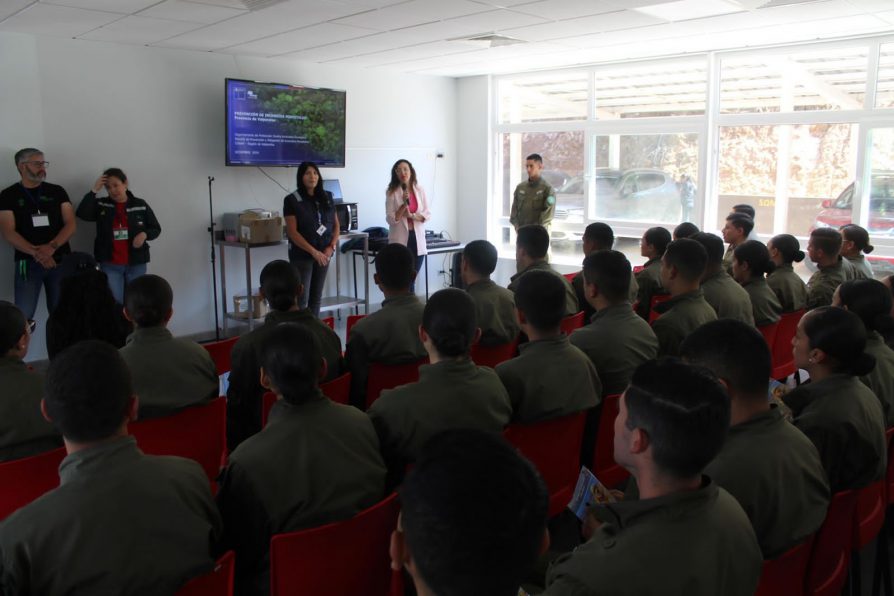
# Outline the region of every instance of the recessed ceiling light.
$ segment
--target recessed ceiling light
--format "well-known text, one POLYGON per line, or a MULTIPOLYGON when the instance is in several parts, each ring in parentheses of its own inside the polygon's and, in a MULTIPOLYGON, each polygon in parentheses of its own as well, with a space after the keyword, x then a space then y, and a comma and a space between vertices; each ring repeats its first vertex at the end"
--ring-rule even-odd
POLYGON ((738 3, 726 0, 679 0, 674 2, 638 7, 633 10, 669 21, 679 21, 740 12, 744 9, 738 3))
POLYGON ((462 43, 483 49, 526 43, 525 41, 507 36, 492 33, 467 37, 455 38, 448 40, 462 43))

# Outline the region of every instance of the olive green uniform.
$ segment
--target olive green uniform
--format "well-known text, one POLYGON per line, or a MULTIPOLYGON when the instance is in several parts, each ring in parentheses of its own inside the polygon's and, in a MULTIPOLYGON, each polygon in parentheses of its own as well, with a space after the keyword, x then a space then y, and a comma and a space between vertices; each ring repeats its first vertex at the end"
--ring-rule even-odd
POLYGON ((624 302, 606 308, 595 313, 588 325, 574 331, 570 337, 570 343, 583 351, 594 365, 602 384, 602 395, 619 394, 625 390, 634 371, 641 364, 657 357, 658 349, 658 339, 650 326, 632 310, 629 303, 624 302))
POLYGON ((824 521, 830 498, 829 486, 817 449, 805 435, 783 418, 781 410, 775 407, 741 423, 732 426, 720 452, 704 471, 707 475, 736 498, 751 521, 765 560, 776 558, 815 532, 824 521))
POLYGON ((661 258, 654 258, 647 261, 642 268, 635 276, 638 286, 637 298, 634 302, 637 314, 648 322, 651 306, 651 301, 654 295, 667 294, 661 283, 660 274, 661 262, 661 258))
POLYGON ((353 407, 337 404, 328 399, 318 390, 304 403, 294 405, 281 400, 276 403, 271 411, 268 425, 259 433, 247 439, 229 456, 229 463, 223 474, 218 501, 225 528, 225 548, 235 548, 239 593, 269 594, 269 545, 272 535, 299 530, 349 518, 384 498, 386 468, 380 452, 378 438, 367 415, 353 407))
POLYGON ((865 351, 875 358, 876 364, 872 371, 859 379, 871 389, 878 399, 884 411, 887 428, 894 426, 894 350, 887 346, 879 333, 872 331, 868 333, 865 351))
POLYGON ((385 299, 382 303, 381 309, 359 320, 352 328, 350 336, 347 340, 345 357, 351 376, 351 404, 361 408, 365 407, 366 391, 369 364, 375 362, 390 364, 410 363, 425 358, 427 354, 419 338, 419 327, 422 323, 424 306, 415 295, 408 294, 385 299))
POLYGON ((722 269, 727 272, 731 276, 732 274, 732 268, 734 257, 734 251, 736 247, 730 244, 727 248, 722 259, 722 269))
POLYGON ((509 290, 515 292, 521 277, 530 271, 537 270, 549 271, 559 277, 563 281, 566 291, 566 309, 565 316, 570 316, 576 314, 580 309, 575 290, 571 283, 562 275, 553 269, 546 260, 541 260, 533 263, 523 270, 517 273, 510 278, 509 290))
POLYGON ((481 337, 479 343, 483 346, 493 346, 505 344, 513 341, 518 337, 520 329, 514 308, 514 296, 511 291, 498 285, 488 278, 474 283, 465 289, 474 302, 477 324, 481 331, 481 337))
POLYGON ((602 392, 602 385, 595 367, 586 354, 571 344, 567 336, 561 335, 554 338, 528 342, 519 346, 519 356, 498 364, 495 370, 507 392, 512 406, 512 420, 516 422, 529 423, 556 418, 592 408, 599 403, 602 392))
POLYGON ((39 405, 43 397, 44 381, 42 375, 29 370, 24 362, 17 358, 6 356, 0 358, 0 437, 0 462, 31 456, 60 447, 62 443, 61 437, 50 422, 44 419, 39 405))
MULTIPOLYGON (((585 280, 582 270, 572 280, 572 287, 574 288, 580 311, 584 311, 584 317, 585 321, 589 321, 596 312, 595 308, 588 302, 585 292, 585 280)), ((635 301, 639 291, 638 283, 635 276, 631 275, 628 293, 628 299, 632 305, 635 301)))
POLYGON ((782 264, 767 276, 767 284, 777 297, 784 313, 794 312, 806 308, 808 294, 806 283, 794 272, 792 264, 782 264))
POLYGON ((885 420, 881 405, 871 390, 852 375, 836 374, 825 379, 802 385, 784 396, 784 402, 792 411, 794 424, 811 439, 818 450, 825 469, 832 494, 844 490, 861 488, 884 477, 886 468, 886 453, 885 420))
POLYGON ((14 513, 0 525, 0 594, 70 595, 129 594, 133 595, 172 594, 190 578, 209 572, 213 567, 213 554, 221 529, 221 520, 210 493, 208 480, 198 463, 183 458, 147 456, 141 453, 132 437, 123 437, 102 442, 66 456, 59 468, 60 486, 14 513))
POLYGON ((757 326, 763 326, 770 325, 779 321, 782 310, 782 305, 777 297, 768 285, 766 279, 762 278, 753 278, 747 282, 742 286, 748 295, 752 308, 754 323, 757 326))
POLYGON ((542 225, 548 228, 553 218, 556 204, 555 191, 544 178, 540 177, 535 181, 528 180, 518 184, 514 192, 510 213, 510 222, 516 230, 525 225, 534 224, 542 225))
POLYGON ((680 352, 680 346, 685 338, 696 329, 706 323, 718 319, 715 311, 705 300, 701 289, 680 295, 657 305, 656 310, 661 316, 651 325, 659 343, 659 356, 678 356, 680 352))
POLYGON ((717 596, 750 596, 754 594, 762 569, 762 556, 749 520, 733 497, 705 476, 701 488, 644 500, 624 501, 594 507, 594 514, 604 522, 589 541, 557 559, 548 569, 546 596, 645 596, 656 595, 717 596))
POLYGON ((839 285, 848 279, 847 276, 848 271, 843 264, 843 260, 840 257, 837 264, 827 267, 821 267, 812 275, 807 284, 807 298, 806 309, 811 310, 823 306, 827 306, 831 305, 834 292, 839 285))
POLYGON ((727 272, 721 270, 703 280, 700 286, 705 299, 714 309, 718 319, 733 319, 752 326, 755 324, 751 302, 747 291, 740 286, 727 272))
POLYGON ((231 369, 227 391, 227 424, 228 448, 234 450, 242 441, 261 430, 263 395, 267 390, 260 385, 261 351, 265 342, 277 325, 284 323, 297 324, 307 329, 316 340, 322 356, 327 364, 327 373, 323 381, 329 381, 342 374, 343 365, 340 339, 334 331, 321 321, 308 309, 287 311, 272 311, 265 317, 264 324, 243 336, 235 343, 231 355, 231 369))
POLYGON ((214 363, 208 351, 194 341, 175 338, 166 327, 157 327, 137 328, 127 339, 125 346, 120 349, 120 353, 130 369, 133 381, 133 387, 139 399, 139 416, 144 419, 172 414, 186 407, 206 403, 219 395, 219 380, 214 363))
POLYGON ((852 257, 845 257, 846 262, 851 265, 852 275, 853 275, 852 279, 874 279, 874 272, 863 254, 852 257))

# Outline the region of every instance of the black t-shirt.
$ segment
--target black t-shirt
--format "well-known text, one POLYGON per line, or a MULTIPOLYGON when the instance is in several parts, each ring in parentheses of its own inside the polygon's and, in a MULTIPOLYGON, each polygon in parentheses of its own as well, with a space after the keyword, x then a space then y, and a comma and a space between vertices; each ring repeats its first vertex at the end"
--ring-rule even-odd
MULTIPOLYGON (((0 192, 0 211, 12 211, 15 219, 15 231, 29 242, 35 245, 49 244, 64 226, 62 214, 62 203, 71 203, 69 196, 62 186, 44 182, 38 188, 27 189, 20 183, 13 184, 0 192), (35 227, 35 217, 47 216, 49 225, 35 227)), ((58 247, 54 254, 57 261, 71 252, 68 242, 58 247)), ((14 260, 34 260, 31 256, 15 249, 14 260)))

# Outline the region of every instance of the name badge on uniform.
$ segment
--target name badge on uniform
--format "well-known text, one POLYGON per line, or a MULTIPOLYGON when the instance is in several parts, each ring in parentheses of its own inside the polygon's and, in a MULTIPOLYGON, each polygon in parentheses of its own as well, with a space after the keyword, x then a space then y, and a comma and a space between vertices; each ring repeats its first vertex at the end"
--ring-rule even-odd
POLYGON ((113 238, 115 241, 122 240, 128 240, 129 235, 128 232, 128 228, 113 228, 113 238))
POLYGON ((317 230, 316 229, 316 233, 320 236, 323 236, 328 228, 326 226, 321 224, 317 230))
POLYGON ((45 214, 41 214, 37 213, 39 214, 32 215, 32 224, 34 228, 43 227, 48 227, 50 224, 49 220, 49 216, 45 214))

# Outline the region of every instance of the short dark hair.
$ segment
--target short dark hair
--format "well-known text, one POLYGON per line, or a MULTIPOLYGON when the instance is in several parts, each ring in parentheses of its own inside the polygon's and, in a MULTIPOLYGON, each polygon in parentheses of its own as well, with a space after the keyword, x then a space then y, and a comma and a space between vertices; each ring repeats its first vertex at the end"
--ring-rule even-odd
POLYGON ((116 167, 111 167, 113 168, 108 168, 103 172, 103 176, 116 178, 123 183, 127 185, 127 177, 123 170, 116 167))
POLYGON ((493 596, 515 596, 521 583, 535 564, 545 532, 549 499, 545 485, 533 466, 499 435, 476 430, 452 430, 438 434, 426 443, 400 490, 402 527, 407 545, 423 581, 439 596, 465 596, 471 594, 487 594, 493 596))
POLYGON ((729 319, 723 319, 704 324, 687 336, 681 345, 681 357, 688 363, 703 366, 728 383, 733 390, 766 401, 767 397, 768 383, 771 373, 771 353, 763 336, 755 328, 740 321, 729 319))
POLYGON ((870 244, 869 232, 864 228, 855 224, 847 224, 840 227, 840 232, 843 238, 854 243, 857 249, 867 254, 873 252, 874 246, 870 244))
POLYGON ((811 349, 820 349, 834 360, 833 367, 836 372, 859 376, 867 375, 875 366, 875 357, 865 352, 867 335, 865 326, 858 315, 848 310, 829 306, 824 306, 812 310, 805 314, 802 325, 811 349))
POLYGON ((675 227, 673 234, 673 238, 677 239, 690 238, 701 230, 693 223, 689 222, 683 222, 675 227))
POLYGON ((44 392, 47 412, 57 428, 67 439, 77 442, 85 442, 101 440, 112 436, 126 419, 131 397, 134 393, 129 369, 116 348, 107 342, 96 340, 85 340, 72 345, 61 352, 50 362, 44 392))
POLYGON ((828 256, 835 256, 839 254, 841 249, 842 239, 841 233, 837 230, 829 228, 817 228, 810 232, 810 239, 816 248, 822 251, 828 256))
POLYGON ((498 260, 498 253, 494 245, 486 240, 474 240, 466 245, 463 251, 463 259, 471 270, 479 275, 488 276, 495 270, 498 260))
POLYGON ((754 220, 743 213, 731 213, 725 219, 736 228, 743 232, 746 236, 750 234, 754 227, 754 220))
POLYGON ((595 285, 599 291, 608 300, 613 303, 624 301, 628 298, 630 279, 632 273, 631 266, 625 255, 619 251, 609 250, 601 250, 590 254, 583 260, 583 273, 586 283, 595 285))
POLYGON ((465 291, 455 288, 446 288, 438 291, 431 295, 424 308, 422 326, 430 338, 439 355, 447 357, 457 357, 468 354, 477 328, 475 305, 471 297, 465 291))
POLYGON ((413 255, 405 245, 396 243, 391 243, 379 250, 375 258, 375 269, 381 284, 391 290, 408 290, 413 280, 415 272, 415 267, 413 255))
POLYGON ((546 257, 549 248, 550 240, 549 233, 544 226, 537 224, 528 224, 519 228, 517 236, 517 245, 523 249, 532 259, 542 259, 546 257))
POLYGON ((770 241, 775 249, 779 251, 785 264, 790 264, 794 262, 799 262, 803 261, 805 257, 805 253, 800 248, 799 240, 794 236, 790 234, 780 234, 773 237, 770 241))
POLYGON ((322 354, 318 339, 306 326, 295 323, 282 323, 275 326, 265 337, 260 348, 260 362, 271 383, 288 403, 299 404, 311 397, 318 385, 318 377, 322 364, 322 354))
POLYGON ((606 250, 613 248, 614 238, 614 234, 612 229, 609 225, 602 222, 594 222, 587 226, 583 235, 583 240, 593 242, 597 245, 597 250, 606 250))
POLYGON ((273 310, 283 312, 287 311, 295 305, 301 283, 297 271, 293 265, 287 261, 280 259, 266 264, 260 274, 260 286, 269 305, 273 310))
POLYGON ((128 284, 125 293, 125 302, 128 315, 137 326, 145 328, 163 325, 172 309, 173 299, 173 293, 170 284, 162 277, 152 274, 148 274, 136 278, 128 284))
POLYGON ((675 267, 683 279, 690 282, 699 280, 704 273, 707 265, 707 253, 703 245, 692 239, 684 238, 670 242, 664 254, 663 259, 668 266, 675 267))
POLYGON ((43 151, 32 147, 21 149, 15 153, 14 158, 16 166, 23 162, 33 155, 43 155, 43 151))
POLYGON ((644 241, 655 248, 659 255, 663 255, 668 245, 672 240, 671 234, 665 227, 652 227, 647 229, 643 236, 644 241))
POLYGON ((549 332, 560 326, 562 320, 566 313, 566 288, 562 279, 558 274, 548 271, 536 269, 523 274, 519 280, 514 295, 516 308, 524 315, 528 323, 535 329, 542 332, 549 332))
POLYGON ((734 213, 738 213, 746 215, 753 220, 756 214, 755 208, 751 205, 747 204, 737 204, 732 206, 732 210, 734 213))
POLYGON ((700 232, 690 237, 695 241, 701 244, 705 249, 707 257, 707 266, 716 266, 722 263, 725 250, 723 240, 717 235, 705 232, 700 232))
POLYGON ((892 291, 881 282, 876 280, 860 279, 862 280, 850 280, 841 284, 838 289, 839 295, 842 305, 859 317, 868 331, 876 331, 885 337, 890 337, 894 332, 894 320, 891 316, 892 302, 892 291))
POLYGON ((24 334, 26 320, 24 315, 20 309, 14 304, 7 301, 0 301, 0 357, 13 349, 24 334))
POLYGON ((762 242, 755 240, 751 240, 738 245, 734 250, 734 258, 744 264, 748 264, 752 277, 761 277, 766 274, 772 273, 775 269, 775 265, 771 259, 767 247, 762 242))
POLYGON ((531 160, 537 162, 541 164, 543 163, 543 159, 541 155, 537 153, 531 153, 533 154, 529 154, 526 158, 526 161, 531 160))
POLYGON ((637 368, 624 395, 628 416, 627 429, 641 428, 648 434, 655 464, 664 472, 680 478, 688 478, 699 474, 720 450, 725 439, 730 424, 730 404, 728 394, 713 374, 705 368, 682 363, 678 359, 667 358, 657 361, 648 361, 637 368))

